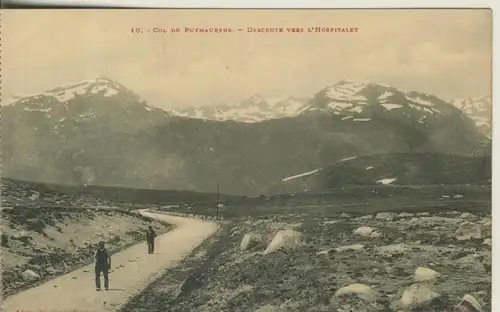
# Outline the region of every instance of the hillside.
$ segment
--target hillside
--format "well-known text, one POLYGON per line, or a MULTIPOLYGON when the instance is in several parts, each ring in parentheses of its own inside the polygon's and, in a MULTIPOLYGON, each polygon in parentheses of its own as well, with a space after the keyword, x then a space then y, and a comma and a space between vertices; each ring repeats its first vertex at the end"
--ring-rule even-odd
POLYGON ((334 190, 341 187, 352 186, 397 185, 461 185, 471 184, 486 185, 491 184, 491 156, 485 157, 469 157, 439 154, 408 154, 373 155, 345 158, 329 166, 312 171, 288 177, 284 179, 271 188, 270 192, 278 194, 280 193, 301 192, 319 193, 334 190))
POLYGON ((112 186, 145 189, 166 189, 212 193, 219 182, 223 193, 252 196, 265 192, 269 186, 288 176, 321 168, 347 157, 381 154, 406 153, 436 153, 471 156, 488 155, 491 141, 479 132, 473 121, 458 109, 431 95, 402 91, 387 86, 371 83, 340 82, 317 93, 303 111, 291 117, 248 123, 187 118, 176 116, 150 106, 131 91, 108 79, 100 78, 95 80, 52 90, 42 94, 22 99, 8 106, 2 107, 2 134, 4 176, 18 179, 72 185, 89 185, 112 186), (398 105, 402 107, 387 109, 388 105, 398 105))
POLYGON ((41 283, 55 277, 69 272, 83 265, 92 263, 97 243, 102 240, 106 242, 109 251, 116 252, 145 239, 145 230, 152 225, 159 234, 170 230, 172 226, 146 218, 130 210, 140 208, 140 204, 130 203, 125 204, 93 197, 88 195, 60 193, 49 186, 2 179, 2 217, 0 221, 2 236, 1 260, 2 270, 2 293, 4 297, 21 290, 41 283))

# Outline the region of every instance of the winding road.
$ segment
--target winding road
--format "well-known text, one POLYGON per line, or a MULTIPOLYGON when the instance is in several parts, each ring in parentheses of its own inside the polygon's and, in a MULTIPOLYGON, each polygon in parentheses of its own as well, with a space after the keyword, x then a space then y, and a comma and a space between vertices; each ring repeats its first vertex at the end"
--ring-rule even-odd
POLYGON ((191 218, 186 218, 154 213, 147 210, 139 210, 140 214, 176 225, 175 229, 156 238, 155 254, 148 254, 146 243, 140 243, 112 255, 112 269, 109 274, 110 289, 106 291, 96 291, 94 280, 94 264, 89 265, 49 281, 41 285, 8 297, 3 303, 3 311, 8 312, 55 311, 53 312, 86 311, 93 312, 116 311, 131 298, 160 276, 169 268, 177 264, 205 240, 215 233, 218 228, 218 223, 191 218))

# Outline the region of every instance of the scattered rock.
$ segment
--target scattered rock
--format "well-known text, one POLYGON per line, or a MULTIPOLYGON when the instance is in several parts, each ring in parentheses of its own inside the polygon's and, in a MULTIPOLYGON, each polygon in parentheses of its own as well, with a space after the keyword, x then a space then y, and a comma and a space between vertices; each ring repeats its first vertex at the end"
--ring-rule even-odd
POLYGON ((357 221, 362 221, 369 220, 373 219, 373 215, 364 215, 366 216, 361 216, 356 218, 357 221))
POLYGON ((240 234, 239 230, 232 232, 230 236, 232 238, 236 237, 236 236, 240 235, 240 234))
POLYGON ((432 304, 434 300, 442 296, 438 293, 437 293, 425 286, 421 284, 414 284, 407 288, 404 292, 401 298, 400 303, 401 307, 404 309, 423 308, 432 304))
POLYGON ((318 255, 325 255, 330 254, 328 253, 332 250, 330 249, 324 249, 319 251, 315 254, 318 255))
POLYGON ((360 227, 356 229, 352 232, 356 235, 362 236, 363 237, 367 237, 371 235, 374 230, 374 228, 370 227, 360 227))
POLYGON ((481 239, 482 237, 482 230, 480 225, 468 222, 464 223, 462 223, 456 231, 455 234, 456 239, 460 241, 466 240, 477 239, 481 239))
POLYGON ((462 213, 459 217, 459 218, 468 220, 472 220, 476 219, 476 216, 470 213, 466 212, 464 213, 462 213))
POLYGON ((37 280, 41 278, 37 273, 32 270, 25 270, 21 275, 24 280, 28 281, 32 281, 37 280))
POLYGON ((468 294, 463 297, 461 301, 455 308, 457 311, 476 312, 483 312, 481 305, 476 298, 469 294, 468 294))
POLYGON ((376 220, 385 220, 390 221, 394 219, 397 215, 396 213, 390 212, 385 212, 381 213, 378 213, 375 217, 376 220))
POLYGON ((484 240, 482 244, 482 245, 486 245, 487 246, 492 247, 492 239, 490 238, 488 238, 484 240))
POLYGON ((430 215, 430 213, 428 212, 424 212, 420 213, 417 213, 417 216, 422 217, 429 217, 430 215))
POLYGON ((340 221, 341 220, 331 220, 323 222, 324 225, 338 224, 340 221))
POLYGON ((351 218, 351 216, 347 213, 342 213, 340 216, 340 218, 351 218))
POLYGON ((246 233, 243 237, 241 242, 240 245, 240 249, 241 251, 245 251, 250 249, 258 245, 262 242, 262 236, 256 233, 246 233))
POLYGON ((334 297, 340 297, 346 295, 354 295, 363 300, 369 302, 374 302, 381 296, 370 287, 366 285, 362 284, 352 284, 338 290, 334 295, 334 297))
POLYGON ((301 233, 294 230, 279 230, 275 235, 271 242, 266 249, 263 254, 266 255, 270 253, 274 252, 282 248, 295 248, 301 244, 302 237, 301 233))
POLYGON ((353 245, 343 246, 335 248, 335 251, 338 252, 352 251, 356 251, 360 250, 364 248, 364 245, 360 244, 355 244, 353 245))
POLYGON ((370 238, 372 238, 373 239, 382 237, 382 233, 377 231, 375 231, 370 234, 370 238))
POLYGON ((398 218, 407 218, 414 217, 414 214, 412 213, 402 212, 404 213, 400 213, 398 216, 398 218))
POLYGON ((414 280, 417 282, 424 282, 435 281, 441 274, 438 272, 434 270, 428 268, 422 267, 418 267, 415 272, 414 275, 414 280))

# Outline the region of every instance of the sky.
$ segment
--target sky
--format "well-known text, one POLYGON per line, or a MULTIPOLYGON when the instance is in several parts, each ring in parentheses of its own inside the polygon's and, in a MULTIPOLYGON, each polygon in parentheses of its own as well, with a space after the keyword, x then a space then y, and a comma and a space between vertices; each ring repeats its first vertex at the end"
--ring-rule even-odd
POLYGON ((226 104, 236 103, 255 94, 273 98, 289 96, 310 97, 323 88, 344 79, 379 82, 407 90, 415 90, 434 94, 446 100, 491 94, 492 42, 492 13, 487 9, 381 10, 296 10, 26 10, 22 11, 6 10, 2 11, 2 92, 4 100, 12 94, 35 94, 61 85, 102 76, 110 78, 132 90, 153 105, 161 108, 226 104), (184 27, 242 28, 243 32, 223 33, 185 33, 184 27), (308 27, 357 28, 357 32, 343 33, 308 33, 308 27), (247 32, 248 27, 261 28, 285 27, 283 33, 265 33, 247 32), (173 28, 181 28, 181 33, 154 33, 153 28, 173 28), (287 27, 304 28, 302 33, 286 33, 287 27), (144 33, 132 33, 131 28, 141 28, 144 33))

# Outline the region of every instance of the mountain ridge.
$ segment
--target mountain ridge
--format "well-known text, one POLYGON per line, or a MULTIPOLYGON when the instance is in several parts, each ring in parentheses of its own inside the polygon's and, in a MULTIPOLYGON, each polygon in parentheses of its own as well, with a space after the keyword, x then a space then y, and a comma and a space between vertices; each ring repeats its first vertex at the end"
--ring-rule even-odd
MULTIPOLYGON (((37 96, 18 100, 14 104, 2 107, 2 140, 4 156, 4 175, 12 178, 64 184, 79 184, 184 190, 211 193, 217 181, 227 189, 228 194, 243 195, 257 195, 268 190, 268 185, 294 174, 318 169, 343 158, 368 154, 413 153, 436 153, 478 156, 489 154, 491 142, 476 129, 474 122, 457 108, 431 95, 415 92, 410 94, 385 85, 360 85, 346 97, 341 94, 345 88, 353 88, 352 81, 335 84, 337 91, 324 88, 309 100, 306 108, 317 108, 310 111, 304 110, 291 116, 246 123, 233 120, 219 121, 181 117, 150 105, 133 92, 109 79, 102 79, 62 88, 56 88, 37 96), (381 104, 395 104, 403 107, 389 110, 381 104), (388 90, 395 94, 391 96, 383 95, 388 90), (326 89, 336 92, 333 97, 326 89)), ((255 102, 265 105, 257 95, 247 104, 253 107, 255 102)))

